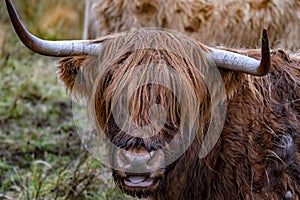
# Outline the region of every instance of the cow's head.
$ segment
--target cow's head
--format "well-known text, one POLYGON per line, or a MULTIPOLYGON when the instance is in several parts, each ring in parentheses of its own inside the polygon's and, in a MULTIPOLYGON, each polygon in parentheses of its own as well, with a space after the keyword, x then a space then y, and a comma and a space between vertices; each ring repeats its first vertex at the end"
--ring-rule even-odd
POLYGON ((6 0, 7 7, 13 24, 19 37, 28 48, 42 55, 64 57, 60 63, 59 70, 60 76, 68 89, 79 96, 86 98, 88 102, 89 112, 94 120, 99 137, 105 137, 110 144, 108 147, 109 163, 113 170, 114 179, 120 188, 129 194, 140 197, 154 194, 162 187, 166 174, 172 170, 174 160, 180 159, 181 155, 187 151, 197 154, 210 123, 211 115, 214 111, 212 107, 210 92, 205 80, 211 71, 212 63, 222 69, 261 76, 267 73, 270 69, 270 52, 266 30, 263 31, 262 46, 262 60, 260 61, 238 54, 207 47, 182 35, 154 29, 142 29, 129 32, 110 35, 96 40, 64 41, 47 41, 37 38, 29 33, 22 24, 10 0, 6 0))

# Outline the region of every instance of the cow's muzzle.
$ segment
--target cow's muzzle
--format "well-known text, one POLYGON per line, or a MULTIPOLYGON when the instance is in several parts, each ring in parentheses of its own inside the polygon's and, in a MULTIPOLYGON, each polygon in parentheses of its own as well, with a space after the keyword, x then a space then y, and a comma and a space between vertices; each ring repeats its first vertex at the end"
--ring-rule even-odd
POLYGON ((162 182, 164 178, 164 169, 163 165, 164 159, 164 155, 158 151, 153 151, 149 152, 144 149, 132 149, 128 150, 119 150, 115 155, 114 161, 115 165, 115 169, 113 171, 113 176, 119 188, 128 194, 134 196, 142 197, 146 197, 150 195, 155 193, 159 189, 162 182))

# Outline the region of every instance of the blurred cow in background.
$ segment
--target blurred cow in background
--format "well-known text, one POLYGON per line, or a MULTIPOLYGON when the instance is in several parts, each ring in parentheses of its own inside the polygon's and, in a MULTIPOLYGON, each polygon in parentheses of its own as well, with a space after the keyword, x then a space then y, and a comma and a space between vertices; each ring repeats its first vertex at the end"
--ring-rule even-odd
POLYGON ((266 27, 270 33, 271 48, 277 47, 292 50, 300 49, 300 0, 257 0, 253 1, 245 0, 226 0, 222 1, 216 0, 113 0, 86 0, 86 10, 84 32, 84 39, 92 39, 112 33, 124 31, 134 28, 147 27, 155 27, 173 29, 184 33, 206 44, 215 45, 221 45, 233 47, 257 48, 260 36, 259 31, 266 27))

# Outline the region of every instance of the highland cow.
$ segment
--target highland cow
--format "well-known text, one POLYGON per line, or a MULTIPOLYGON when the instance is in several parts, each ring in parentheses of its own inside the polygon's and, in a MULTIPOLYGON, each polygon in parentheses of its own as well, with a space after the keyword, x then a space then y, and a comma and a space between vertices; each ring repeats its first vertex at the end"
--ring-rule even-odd
POLYGON ((66 86, 73 94, 87 99, 89 112, 94 120, 99 137, 112 144, 107 149, 110 165, 115 182, 121 190, 133 196, 146 197, 153 199, 208 199, 212 200, 227 199, 300 199, 300 58, 279 49, 270 51, 268 41, 267 30, 263 31, 261 50, 217 49, 206 46, 183 35, 156 29, 139 29, 129 32, 114 34, 94 40, 64 41, 47 41, 37 38, 29 33, 20 21, 10 0, 5 0, 13 24, 21 40, 28 48, 42 55, 64 57, 60 62, 59 75, 66 86), (223 106, 218 107, 219 103, 228 102, 225 111, 223 106), (216 143, 206 143, 216 137, 216 143), (203 145, 207 151, 201 154, 203 145), (223 113, 225 118, 222 124, 223 113))
POLYGON ((235 47, 257 48, 260 35, 257 30, 261 30, 266 26, 270 33, 271 46, 274 48, 285 48, 291 50, 296 50, 300 49, 300 2, 297 0, 268 0, 264 1, 230 0, 219 1, 213 0, 209 1, 205 0, 142 0, 119 0, 115 1, 107 0, 86 0, 86 6, 84 36, 85 39, 92 39, 112 33, 129 30, 132 28, 151 27, 166 28, 175 30, 186 34, 201 42, 211 45, 221 45, 235 47))

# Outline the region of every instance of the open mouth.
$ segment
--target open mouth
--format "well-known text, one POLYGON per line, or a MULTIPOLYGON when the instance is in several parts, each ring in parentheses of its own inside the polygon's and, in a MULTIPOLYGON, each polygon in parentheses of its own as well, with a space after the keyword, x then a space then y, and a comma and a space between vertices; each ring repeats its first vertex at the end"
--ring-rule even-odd
POLYGON ((114 179, 121 190, 131 196, 141 198, 148 198, 146 197, 151 196, 154 194, 159 190, 164 177, 163 170, 157 171, 158 172, 140 173, 128 173, 120 171, 117 171, 113 170, 113 175, 114 179))
POLYGON ((151 187, 149 186, 153 185, 154 181, 150 176, 137 176, 131 175, 133 176, 127 176, 124 180, 124 185, 128 186, 129 187, 151 187))

